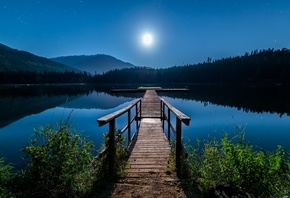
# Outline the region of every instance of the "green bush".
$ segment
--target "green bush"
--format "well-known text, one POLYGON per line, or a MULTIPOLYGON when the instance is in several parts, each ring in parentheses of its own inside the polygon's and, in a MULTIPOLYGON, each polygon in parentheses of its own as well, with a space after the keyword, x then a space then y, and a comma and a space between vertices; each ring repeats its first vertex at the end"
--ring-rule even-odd
MULTIPOLYGON (((6 198, 17 197, 40 197, 44 198, 49 197, 93 197, 102 192, 103 186, 114 179, 124 176, 124 170, 127 164, 124 159, 127 155, 124 144, 125 139, 120 136, 115 146, 113 157, 114 170, 110 169, 110 164, 112 159, 107 152, 102 158, 97 158, 93 157, 92 152, 94 148, 94 144, 84 138, 78 133, 73 131, 71 127, 64 123, 60 123, 57 127, 49 125, 45 127, 41 127, 35 131, 33 138, 26 147, 22 149, 26 155, 27 167, 12 174, 12 165, 4 165, 4 158, 0 158, 0 197, 6 198)), ((105 148, 109 144, 104 135, 105 141, 105 148)))
POLYGON ((190 161, 192 170, 192 176, 197 182, 204 192, 208 192, 213 188, 217 186, 226 186, 235 189, 239 189, 245 192, 247 192, 257 197, 284 197, 290 195, 290 167, 289 156, 280 145, 275 152, 267 153, 261 150, 257 151, 253 149, 253 146, 245 144, 244 141, 245 134, 241 133, 239 142, 235 138, 230 140, 227 134, 219 141, 215 139, 209 142, 205 143, 203 149, 193 149, 191 155, 190 161))
POLYGON ((18 187, 23 189, 18 189, 18 193, 20 192, 21 196, 46 197, 79 197, 84 195, 90 191, 96 178, 94 176, 94 168, 92 165, 93 158, 92 153, 94 146, 92 142, 87 141, 78 134, 73 132, 69 127, 62 123, 61 122, 56 130, 52 126, 48 126, 35 131, 35 138, 29 142, 31 143, 23 149, 29 160, 27 167, 27 169, 20 174, 17 179, 18 187))
POLYGON ((10 165, 6 165, 5 162, 4 158, 0 158, 0 197, 3 198, 13 197, 11 193, 10 194, 9 185, 9 184, 11 180, 12 176, 11 170, 12 172, 12 166, 10 165))
MULTIPOLYGON (((117 138, 115 142, 115 146, 114 150, 111 154, 111 156, 109 153, 102 159, 103 169, 101 172, 107 176, 103 176, 104 179, 112 179, 117 178, 124 177, 124 171, 126 167, 128 164, 126 160, 124 160, 128 157, 127 155, 126 148, 124 144, 125 142, 125 138, 120 135, 118 135, 121 131, 116 131, 117 135, 116 135, 117 138), (113 164, 113 168, 109 166, 113 164)), ((109 134, 103 134, 103 138, 105 141, 104 147, 102 148, 109 148, 109 134)))

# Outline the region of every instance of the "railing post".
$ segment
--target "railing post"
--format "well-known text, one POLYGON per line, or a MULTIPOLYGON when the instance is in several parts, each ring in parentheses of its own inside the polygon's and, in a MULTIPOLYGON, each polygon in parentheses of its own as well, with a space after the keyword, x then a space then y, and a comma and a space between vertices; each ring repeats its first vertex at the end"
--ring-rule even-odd
POLYGON ((140 103, 139 106, 140 112, 139 110, 140 115, 140 119, 141 121, 142 111, 142 99, 140 99, 139 102, 140 103))
POLYGON ((162 123, 164 119, 163 116, 163 111, 162 106, 163 108, 162 103, 163 103, 161 99, 160 102, 160 116, 162 123))
MULTIPOLYGON (((136 104, 135 113, 136 127, 136 131, 138 128, 138 118, 139 120, 138 113, 138 101, 136 104)), ((140 105, 140 112, 141 110, 141 103, 140 105)), ((141 118, 141 115, 140 116, 141 118)))
POLYGON ((165 121, 166 117, 165 110, 165 103, 161 102, 162 106, 162 112, 161 110, 162 114, 162 127, 164 130, 165 121))
POLYGON ((171 123, 170 118, 171 120, 170 115, 170 110, 168 107, 168 121, 167 119, 168 127, 168 139, 170 143, 170 133, 171 123))
POLYGON ((109 167, 109 171, 113 171, 114 169, 114 162, 116 150, 115 145, 115 119, 114 119, 109 122, 109 132, 108 153, 109 167))
POLYGON ((176 155, 176 162, 177 176, 180 177, 181 175, 181 154, 182 150, 181 137, 181 124, 182 124, 181 120, 176 117, 176 151, 175 149, 176 155))
POLYGON ((131 141, 131 109, 129 109, 128 112, 128 146, 131 141))

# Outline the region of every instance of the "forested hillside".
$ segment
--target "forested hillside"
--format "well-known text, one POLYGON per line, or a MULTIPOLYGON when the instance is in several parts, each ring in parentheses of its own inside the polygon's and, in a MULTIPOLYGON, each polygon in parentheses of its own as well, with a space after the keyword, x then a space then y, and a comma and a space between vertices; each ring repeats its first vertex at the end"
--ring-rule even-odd
POLYGON ((95 82, 118 83, 195 83, 223 83, 244 84, 253 83, 255 84, 260 83, 265 84, 290 83, 290 49, 277 50, 269 49, 260 51, 256 50, 242 56, 232 57, 213 61, 208 57, 208 61, 199 64, 176 67, 178 66, 165 69, 155 69, 143 67, 144 68, 130 68, 126 69, 109 71, 103 75, 99 75, 95 76, 95 82))
POLYGON ((15 72, 11 71, 3 71, 5 72, 0 72, 0 84, 45 84, 47 83, 52 84, 56 84, 77 83, 86 83, 91 82, 92 78, 92 76, 91 76, 85 72, 82 73, 78 72, 72 72, 74 71, 68 72, 69 71, 61 72, 42 72, 20 71, 15 72))
POLYGON ((92 75, 97 74, 101 74, 110 70, 117 69, 127 68, 136 67, 130 63, 124 62, 111 56, 102 54, 96 54, 98 55, 94 55, 86 56, 88 55, 74 56, 66 56, 54 58, 51 59, 57 62, 62 63, 81 70, 84 71, 91 73, 92 75))
POLYGON ((60 73, 56 72, 0 72, 0 83, 74 83, 96 83, 101 84, 110 83, 149 84, 168 84, 181 83, 185 84, 198 83, 231 84, 267 84, 271 85, 278 84, 290 84, 290 49, 285 49, 277 50, 269 49, 267 50, 253 51, 240 56, 220 59, 212 61, 210 58, 205 62, 198 64, 182 66, 177 66, 164 69, 157 69, 146 67, 135 67, 120 69, 115 69, 101 74, 91 75, 86 72, 81 73, 69 72, 60 73))
POLYGON ((60 63, 55 62, 49 59, 42 57, 40 57, 25 51, 16 50, 4 45, 0 44, 0 72, 17 72, 21 71, 36 72, 62 72, 69 71, 80 72, 80 70, 76 69, 60 63))

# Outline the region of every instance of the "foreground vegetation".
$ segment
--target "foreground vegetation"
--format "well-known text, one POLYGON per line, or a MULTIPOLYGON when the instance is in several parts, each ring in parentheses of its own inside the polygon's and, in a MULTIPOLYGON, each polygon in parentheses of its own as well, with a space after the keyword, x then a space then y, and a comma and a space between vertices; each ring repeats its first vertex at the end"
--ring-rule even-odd
POLYGON ((13 167, 10 165, 5 165, 3 157, 0 160, 0 197, 77 197, 89 197, 93 194, 98 194, 100 190, 106 182, 120 176, 120 172, 125 165, 120 159, 125 157, 126 153, 122 145, 117 143, 117 149, 115 163, 118 169, 114 170, 109 170, 106 155, 102 158, 94 158, 92 154, 94 147, 93 143, 83 138, 64 123, 60 123, 57 127, 49 126, 36 130, 34 138, 30 141, 29 145, 23 148, 23 151, 27 156, 28 163, 25 169, 12 173, 13 167), (109 175, 112 177, 107 177, 109 175))
MULTIPOLYGON (((23 148, 23 151, 26 155, 27 165, 24 169, 14 172, 12 166, 5 164, 4 158, 0 158, 0 197, 83 197, 93 197, 100 193, 107 183, 123 176, 125 165, 126 152, 123 145, 124 141, 120 141, 116 145, 116 151, 114 154, 114 169, 108 169, 111 163, 106 155, 102 158, 94 158, 92 153, 94 146, 92 142, 88 141, 66 124, 61 123, 57 126, 49 126, 43 127, 35 131, 34 138, 30 141, 29 145, 23 148)), ((290 197, 290 156, 280 145, 275 152, 268 152, 254 148, 253 146, 245 143, 245 134, 243 131, 241 134, 230 139, 226 133, 221 139, 215 139, 208 141, 203 144, 199 142, 197 146, 189 148, 189 158, 183 161, 183 173, 194 185, 199 187, 203 197, 212 197, 220 188, 227 193, 234 193, 230 196, 243 195, 247 197, 290 197)))
POLYGON ((229 140, 229 135, 225 134, 220 140, 214 139, 201 146, 200 143, 195 147, 191 147, 190 155, 189 159, 184 161, 184 170, 188 177, 197 184, 205 197, 209 196, 209 197, 221 190, 232 195, 230 197, 239 195, 246 197, 290 197, 290 156, 280 145, 275 152, 268 152, 261 150, 257 150, 251 145, 247 145, 245 142, 245 132, 229 140))

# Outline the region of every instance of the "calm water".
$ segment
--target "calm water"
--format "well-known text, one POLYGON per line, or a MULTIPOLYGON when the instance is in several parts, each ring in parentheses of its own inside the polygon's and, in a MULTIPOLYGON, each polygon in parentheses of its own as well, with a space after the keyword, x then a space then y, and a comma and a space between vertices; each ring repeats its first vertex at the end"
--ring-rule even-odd
MULTIPOLYGON (((240 131, 237 126, 245 128, 246 132, 246 141, 259 147, 269 150, 274 150, 278 144, 290 151, 289 139, 290 141, 290 106, 287 88, 244 88, 238 89, 234 88, 200 86, 196 87, 191 87, 192 92, 182 93, 160 93, 159 95, 164 98, 174 106, 191 118, 190 126, 183 126, 183 140, 192 144, 196 143, 196 139, 202 140, 206 140, 213 137, 221 137, 224 132, 237 135, 240 131)), ((96 152, 103 142, 102 135, 108 131, 108 126, 98 127, 96 120, 105 115, 128 105, 135 97, 140 97, 144 94, 124 94, 110 95, 110 92, 99 88, 69 87, 71 88, 56 88, 38 87, 37 89, 33 88, 18 88, 13 90, 3 89, 0 96, 0 155, 5 157, 6 161, 14 164, 19 167, 23 164, 21 148, 26 145, 33 134, 33 130, 48 124, 55 124, 62 120, 65 121, 70 117, 69 121, 72 126, 95 143, 96 147, 96 152)), ((121 129, 126 121, 126 116, 117 120, 117 128, 121 129)))

